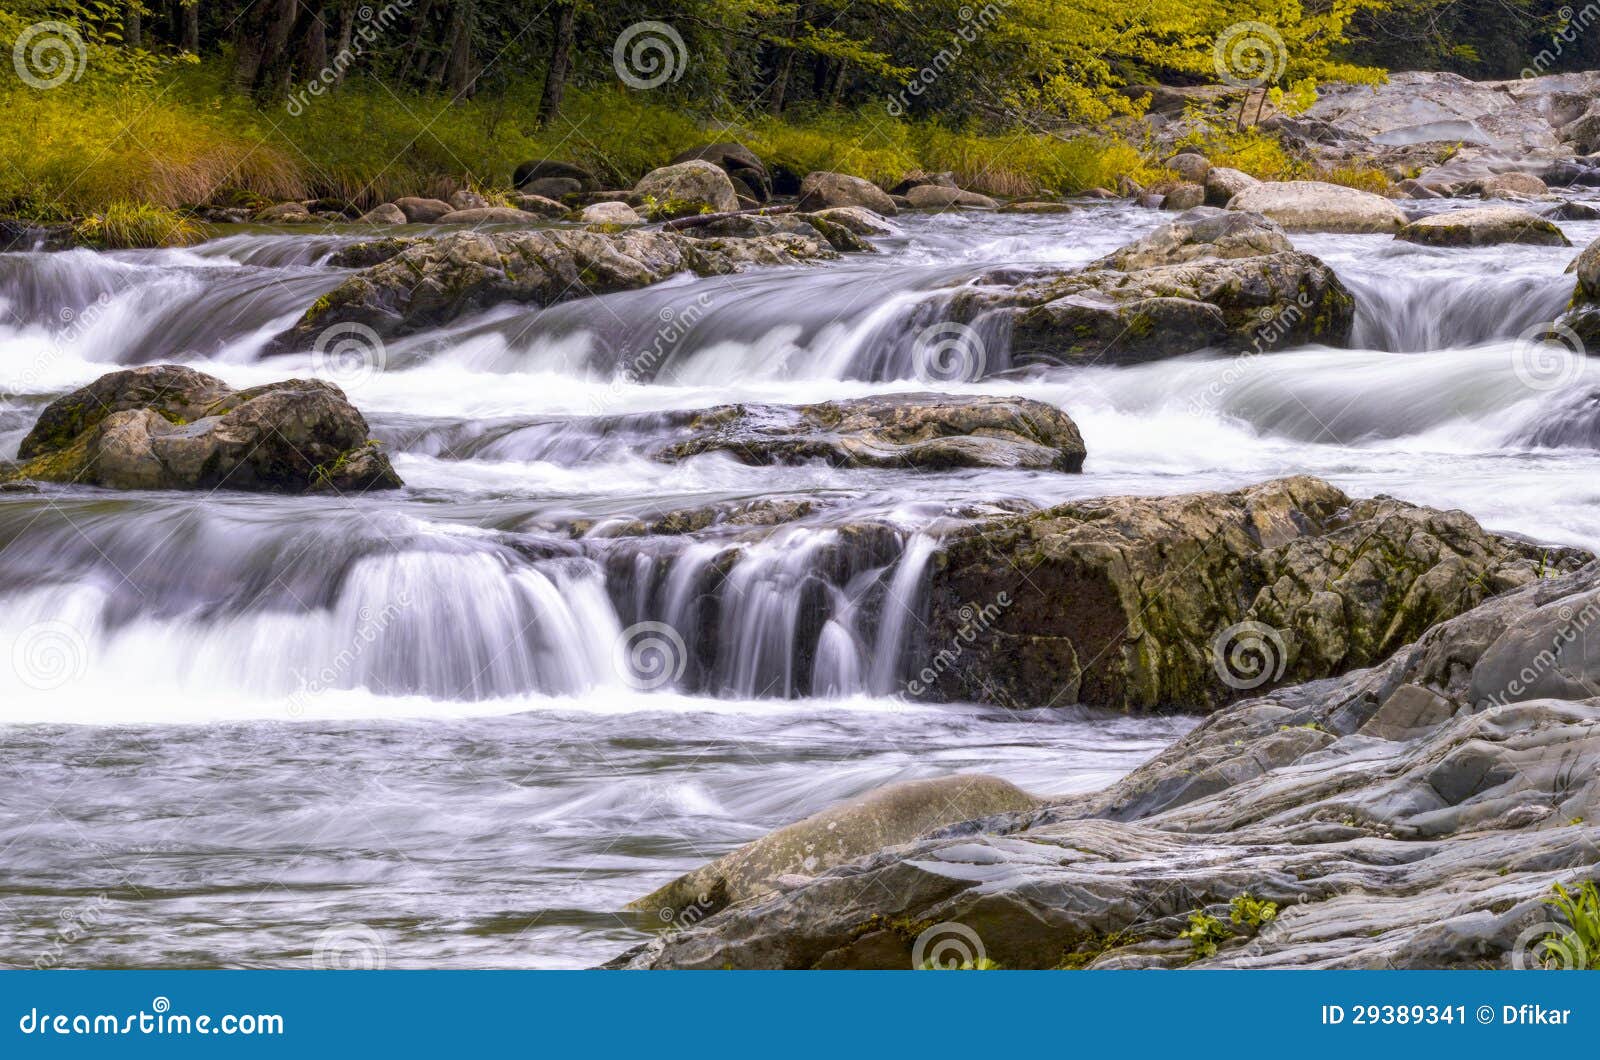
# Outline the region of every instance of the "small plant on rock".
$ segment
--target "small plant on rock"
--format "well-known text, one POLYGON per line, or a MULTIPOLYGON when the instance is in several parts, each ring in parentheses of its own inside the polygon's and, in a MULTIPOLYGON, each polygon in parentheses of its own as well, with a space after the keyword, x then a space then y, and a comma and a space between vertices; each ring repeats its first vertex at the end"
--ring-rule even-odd
POLYGON ((1234 935, 1221 921, 1202 910, 1198 910, 1190 914, 1187 929, 1180 933, 1179 937, 1190 940, 1192 959, 1197 960, 1210 957, 1216 954, 1220 943, 1234 935))
POLYGON ((1230 920, 1233 924, 1253 930, 1259 930, 1265 923, 1274 919, 1279 911, 1276 902, 1257 899, 1246 892, 1235 897, 1230 904, 1230 920))
POLYGON ((1538 943, 1537 948, 1546 967, 1557 967, 1567 970, 1600 970, 1600 890, 1593 881, 1586 881, 1573 892, 1558 883, 1553 886, 1554 895, 1545 898, 1545 902, 1554 908, 1566 922, 1566 927, 1556 929, 1538 943))

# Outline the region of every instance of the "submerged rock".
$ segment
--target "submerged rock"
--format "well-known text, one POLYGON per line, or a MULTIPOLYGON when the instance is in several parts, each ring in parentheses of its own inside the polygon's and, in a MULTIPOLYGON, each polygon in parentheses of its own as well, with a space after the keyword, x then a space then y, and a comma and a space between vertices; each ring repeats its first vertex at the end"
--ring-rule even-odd
MULTIPOLYGON (((546 304, 646 286, 684 272, 706 275, 729 274, 751 265, 788 265, 836 257, 833 247, 817 236, 775 234, 745 239, 699 239, 671 232, 634 230, 617 233, 549 229, 495 232, 469 232, 385 243, 383 259, 360 270, 319 299, 275 345, 276 349, 310 347, 317 334, 333 324, 360 323, 382 337, 408 334, 502 302, 546 304)), ((356 254, 367 244, 358 244, 342 253, 356 254)))
POLYGON ((1430 246, 1477 246, 1508 243, 1560 246, 1572 245, 1559 227, 1551 221, 1515 207, 1482 207, 1435 214, 1408 223, 1398 232, 1396 239, 1430 246))
POLYGON ((1125 710, 1210 710, 1262 687, 1328 677, 1377 662, 1436 623, 1576 559, 1485 532, 1466 513, 1415 507, 1393 499, 1353 500, 1321 479, 1297 476, 1234 492, 1078 501, 1033 513, 983 521, 946 539, 933 562, 923 670, 913 683, 912 694, 941 701, 979 701, 1021 707, 1082 703, 1125 710), (1003 597, 1007 600, 975 639, 962 635, 973 611, 1003 597), (940 656, 962 638, 957 658, 940 656))
POLYGON ((818 460, 840 467, 912 467, 932 470, 977 467, 1080 471, 1086 456, 1082 438, 1072 420, 1054 406, 1028 399, 981 397, 959 398, 927 394, 899 394, 791 407, 739 405, 720 406, 694 414, 684 425, 692 435, 655 452, 657 459, 675 461, 710 452, 722 452, 747 464, 784 464, 818 460))
POLYGON ((808 878, 881 849, 915 840, 942 826, 978 818, 1033 809, 1040 802, 1002 779, 978 775, 960 775, 892 784, 778 830, 672 882, 645 897, 630 903, 628 908, 648 914, 658 923, 692 923, 729 905, 776 891, 794 876, 808 878))
POLYGON ((19 447, 20 463, 0 477, 99 486, 116 489, 236 489, 274 492, 359 491, 400 487, 400 480, 370 435, 366 422, 338 388, 324 381, 295 379, 235 392, 220 380, 182 366, 158 365, 111 373, 49 405, 19 447))
POLYGON ((619 958, 616 965, 653 968, 909 968, 924 933, 958 927, 968 948, 1006 967, 1111 969, 1148 967, 1497 968, 1536 966, 1539 939, 1562 931, 1544 902, 1554 885, 1595 878, 1600 827, 1600 706, 1590 697, 1600 678, 1600 652, 1590 643, 1600 608, 1600 563, 1562 577, 1538 579, 1438 625, 1373 669, 1252 698, 1215 715, 1155 759, 1103 792, 1061 800, 1048 808, 977 820, 874 853, 809 878, 796 879, 675 930, 619 958), (1178 937, 1197 911, 1220 921, 1214 951, 1178 937), (1560 693, 1583 697, 1579 702, 1545 698, 1558 688, 1521 684, 1529 672, 1561 676, 1560 693), (1244 916, 1243 897, 1273 904, 1268 917, 1244 916))
POLYGON ((1589 244, 1568 267, 1567 272, 1575 274, 1576 284, 1567 311, 1557 323, 1578 338, 1581 354, 1592 350, 1600 351, 1600 238, 1589 244))
POLYGON ((1260 215, 1200 208, 1181 215, 1174 223, 1081 269, 1027 275, 1018 282, 1012 274, 993 274, 956 293, 951 314, 969 323, 995 311, 1009 313, 1011 362, 1015 365, 1095 362, 1133 363, 1160 359, 1205 348, 1268 351, 1315 342, 1342 346, 1348 339, 1356 315, 1354 298, 1331 269, 1315 257, 1295 251, 1279 225, 1260 215))

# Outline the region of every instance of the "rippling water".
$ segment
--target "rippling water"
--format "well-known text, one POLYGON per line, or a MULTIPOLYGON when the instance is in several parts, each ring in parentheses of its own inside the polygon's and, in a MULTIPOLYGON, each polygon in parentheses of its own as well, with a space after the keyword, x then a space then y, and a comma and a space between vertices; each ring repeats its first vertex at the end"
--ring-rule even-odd
MULTIPOLYGON (((259 356, 266 343, 341 275, 321 262, 348 237, 240 232, 182 251, 0 256, 0 450, 10 454, 44 403, 118 365, 184 360, 239 386, 316 373, 342 384, 392 451, 406 491, 362 499, 115 493, 67 487, 0 500, 0 964, 298 966, 345 945, 400 965, 561 966, 597 964, 644 936, 620 907, 679 873, 782 824, 887 782, 971 770, 998 774, 1042 795, 1096 788, 1130 769, 1187 728, 1186 721, 902 704, 893 694, 919 650, 919 592, 930 524, 969 504, 1235 487, 1287 472, 1321 474, 1348 490, 1465 509, 1493 528, 1600 546, 1600 373, 1591 363, 1534 356, 1519 337, 1558 312, 1570 293, 1573 250, 1527 247, 1437 251, 1369 235, 1297 237, 1337 269, 1361 302, 1356 351, 1311 348, 1246 359, 1200 355, 1133 367, 1009 373, 1003 335, 990 336, 986 378, 959 384, 924 378, 913 336, 939 320, 949 289, 997 265, 1035 267, 1088 262, 1167 218, 1112 205, 1070 215, 905 217, 876 257, 671 284, 538 311, 510 306, 390 344, 379 361, 259 356), (1028 396, 1063 406, 1080 424, 1090 452, 1084 474, 749 468, 715 454, 664 467, 648 454, 673 432, 661 413, 735 401, 782 403, 928 389, 1028 396), (820 510, 769 536, 722 529, 689 537, 613 537, 608 527, 674 510, 760 497, 804 497, 820 510), (618 638, 644 624, 682 666, 648 682, 618 664, 618 638), (881 532, 844 540, 835 528, 844 517, 881 532)), ((1600 236, 1600 224, 1570 224, 1574 244, 1600 236)))

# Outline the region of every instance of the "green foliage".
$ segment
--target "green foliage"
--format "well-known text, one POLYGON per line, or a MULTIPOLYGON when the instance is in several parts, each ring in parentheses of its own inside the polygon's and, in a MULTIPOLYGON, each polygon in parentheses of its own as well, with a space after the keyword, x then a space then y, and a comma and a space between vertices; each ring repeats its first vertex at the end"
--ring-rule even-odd
POLYGON ((1257 899, 1246 892, 1235 897, 1230 904, 1230 920, 1233 924, 1258 931, 1265 923, 1275 919, 1279 908, 1275 902, 1257 899))
POLYGON ((1600 890, 1593 881, 1586 881, 1575 891, 1570 891, 1558 883, 1553 886, 1554 894, 1544 901, 1555 909, 1566 923, 1565 929, 1555 930, 1536 945, 1546 967, 1558 967, 1569 970, 1600 970, 1600 890))
POLYGON ((78 220, 74 226, 74 235, 80 242, 104 249, 156 248, 191 245, 202 240, 201 228, 182 215, 159 205, 113 201, 103 211, 78 220))
POLYGON ((1232 937, 1234 933, 1218 919, 1202 910, 1198 910, 1190 914, 1187 927, 1178 937, 1190 940, 1191 958, 1197 960, 1210 957, 1216 954, 1220 943, 1232 937))

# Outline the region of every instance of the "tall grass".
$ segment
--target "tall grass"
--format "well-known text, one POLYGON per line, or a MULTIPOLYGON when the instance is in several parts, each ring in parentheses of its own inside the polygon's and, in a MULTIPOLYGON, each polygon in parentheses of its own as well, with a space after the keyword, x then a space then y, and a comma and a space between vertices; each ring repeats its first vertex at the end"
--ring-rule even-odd
POLYGON ((458 188, 504 189, 517 163, 549 157, 583 164, 612 186, 626 186, 686 148, 712 140, 742 140, 769 163, 801 174, 818 169, 841 171, 890 185, 913 171, 953 171, 964 186, 998 195, 1032 195, 1114 185, 1118 176, 1149 174, 1144 153, 1118 136, 1058 137, 1040 133, 983 134, 932 124, 907 124, 874 110, 746 119, 732 124, 688 114, 651 95, 621 88, 574 90, 560 119, 547 128, 535 128, 536 90, 519 84, 496 96, 460 101, 434 96, 396 96, 379 85, 357 79, 300 106, 255 107, 229 88, 220 63, 172 69, 157 85, 66 84, 48 91, 0 83, 0 212, 39 217, 81 217, 139 202, 176 210, 221 200, 345 199, 365 208, 406 195, 445 195, 458 188))

